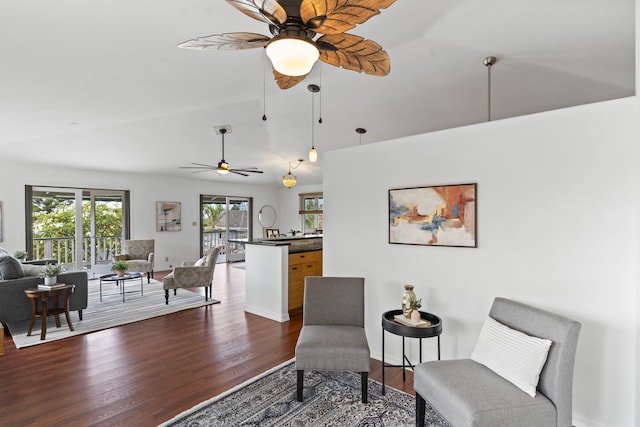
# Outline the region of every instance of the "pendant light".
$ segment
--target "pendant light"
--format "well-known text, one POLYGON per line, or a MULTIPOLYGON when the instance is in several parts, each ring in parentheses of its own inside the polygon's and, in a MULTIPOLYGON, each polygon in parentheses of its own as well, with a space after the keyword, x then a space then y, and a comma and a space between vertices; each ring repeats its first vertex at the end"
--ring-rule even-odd
POLYGON ((284 175, 282 180, 284 186, 290 189, 291 188, 295 186, 297 182, 297 178, 291 171, 291 169, 295 169, 299 167, 300 165, 304 160, 305 159, 298 159, 296 165, 292 167, 292 162, 288 162, 288 172, 284 175))
POLYGON ((313 162, 317 162, 318 156, 317 150, 315 148, 314 133, 314 128, 315 128, 314 124, 315 108, 314 110, 315 101, 314 103, 315 93, 320 92, 320 86, 313 84, 306 86, 311 93, 312 91, 311 114, 311 134, 312 146, 309 152, 309 161, 313 163, 313 162))
POLYGON ((488 115, 488 121, 491 121, 491 69, 493 65, 497 62, 497 58, 493 56, 488 56, 483 60, 483 64, 487 67, 488 71, 488 97, 487 95, 488 103, 488 109, 487 107, 488 115))

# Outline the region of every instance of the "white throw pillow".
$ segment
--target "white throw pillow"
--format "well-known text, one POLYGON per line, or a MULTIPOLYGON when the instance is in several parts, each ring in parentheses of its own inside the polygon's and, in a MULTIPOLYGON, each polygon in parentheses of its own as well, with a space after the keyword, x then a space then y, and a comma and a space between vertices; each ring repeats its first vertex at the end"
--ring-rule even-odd
POLYGON ((531 336, 516 330, 512 329, 490 317, 487 317, 481 331, 477 342, 471 355, 471 359, 482 364, 509 381, 531 396, 535 398, 540 373, 546 361, 551 342, 550 340, 531 336))
POLYGON ((42 271, 45 267, 46 266, 39 265, 35 265, 23 264, 23 269, 25 276, 39 276, 42 271))
POLYGON ((205 266, 206 264, 207 257, 205 256, 203 256, 203 257, 197 260, 194 264, 194 266, 205 266))

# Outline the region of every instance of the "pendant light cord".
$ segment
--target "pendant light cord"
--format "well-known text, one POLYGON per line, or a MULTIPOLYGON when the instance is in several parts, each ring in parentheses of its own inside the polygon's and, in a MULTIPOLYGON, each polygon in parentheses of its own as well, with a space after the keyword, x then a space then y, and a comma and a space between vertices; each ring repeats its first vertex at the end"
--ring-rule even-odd
POLYGON ((314 132, 315 126, 314 122, 315 112, 315 104, 314 100, 315 96, 315 92, 312 92, 311 113, 311 119, 312 127, 311 131, 312 135, 312 149, 315 149, 315 143, 314 132))
POLYGON ((488 121, 491 121, 491 65, 488 65, 488 110, 487 108, 488 114, 488 121))
POLYGON ((488 69, 488 83, 487 87, 488 93, 487 100, 488 108, 487 106, 488 116, 488 121, 491 121, 491 69, 493 65, 497 62, 497 58, 493 56, 489 56, 484 59, 483 63, 488 69))

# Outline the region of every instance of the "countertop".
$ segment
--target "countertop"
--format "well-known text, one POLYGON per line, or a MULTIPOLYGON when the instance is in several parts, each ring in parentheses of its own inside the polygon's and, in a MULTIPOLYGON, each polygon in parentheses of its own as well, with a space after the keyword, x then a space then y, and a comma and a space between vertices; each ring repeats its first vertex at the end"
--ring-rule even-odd
POLYGON ((305 236, 293 236, 273 238, 251 239, 253 240, 245 239, 229 239, 230 242, 254 245, 271 246, 290 246, 289 251, 291 253, 318 250, 322 250, 322 235, 309 235, 305 236))

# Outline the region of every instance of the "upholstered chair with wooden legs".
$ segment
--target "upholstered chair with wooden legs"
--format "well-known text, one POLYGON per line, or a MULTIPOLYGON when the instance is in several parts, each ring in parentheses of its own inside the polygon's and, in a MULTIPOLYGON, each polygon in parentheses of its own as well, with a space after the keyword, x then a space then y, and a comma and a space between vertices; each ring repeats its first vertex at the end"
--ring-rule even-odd
POLYGON ((206 254, 200 259, 196 261, 184 261, 180 267, 175 267, 172 272, 163 278, 163 288, 165 292, 165 303, 169 304, 169 290, 172 289, 175 296, 178 288, 188 288, 205 287, 205 302, 212 296, 212 291, 213 277, 218 256, 221 250, 221 246, 217 246, 213 250, 206 254))
POLYGON ((123 246, 122 251, 123 253, 114 256, 114 261, 125 260, 129 265, 129 271, 147 273, 148 284, 153 276, 154 266, 154 242, 153 238, 148 240, 125 240, 123 246))
POLYGON ((295 351, 295 364, 297 372, 297 401, 303 401, 304 372, 309 370, 326 371, 352 371, 361 373, 361 382, 362 402, 367 403, 367 384, 370 367, 370 351, 364 327, 364 278, 340 277, 305 277, 303 326, 300 332, 295 351))

